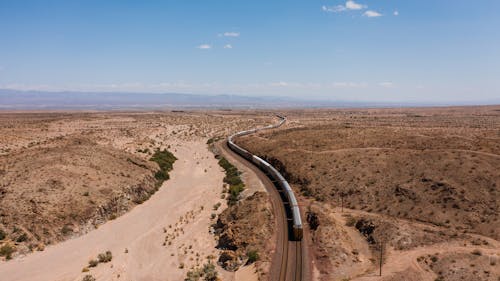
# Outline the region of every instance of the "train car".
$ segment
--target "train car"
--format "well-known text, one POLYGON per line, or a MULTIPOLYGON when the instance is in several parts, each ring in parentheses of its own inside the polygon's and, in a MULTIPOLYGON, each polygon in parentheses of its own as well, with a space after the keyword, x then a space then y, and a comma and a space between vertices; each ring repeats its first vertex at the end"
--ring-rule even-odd
POLYGON ((251 153, 235 144, 233 140, 236 137, 247 135, 263 130, 275 128, 279 127, 286 122, 286 117, 279 115, 276 116, 281 119, 278 124, 266 126, 266 127, 239 132, 230 136, 227 141, 229 148, 241 156, 254 164, 269 175, 269 176, 284 193, 287 203, 285 207, 288 208, 289 212, 292 216, 291 231, 291 238, 298 241, 302 239, 303 235, 303 230, 299 207, 293 192, 290 186, 283 176, 271 165, 267 162, 259 157, 251 154, 251 153))

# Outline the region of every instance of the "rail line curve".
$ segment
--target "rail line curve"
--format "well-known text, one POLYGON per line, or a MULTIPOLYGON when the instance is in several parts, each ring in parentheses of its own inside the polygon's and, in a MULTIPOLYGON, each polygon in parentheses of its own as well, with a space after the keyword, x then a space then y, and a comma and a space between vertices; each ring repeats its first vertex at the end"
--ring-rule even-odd
POLYGON ((264 160, 234 143, 235 138, 255 133, 259 131, 277 128, 283 125, 287 120, 285 116, 277 115, 280 120, 277 124, 270 125, 265 127, 238 132, 228 137, 227 142, 227 146, 234 152, 251 163, 266 175, 270 179, 281 199, 282 205, 284 210, 283 214, 285 223, 287 227, 284 232, 284 236, 281 252, 281 262, 279 272, 279 280, 303 280, 303 254, 302 247, 303 229, 299 206, 292 189, 286 180, 274 167, 264 160))

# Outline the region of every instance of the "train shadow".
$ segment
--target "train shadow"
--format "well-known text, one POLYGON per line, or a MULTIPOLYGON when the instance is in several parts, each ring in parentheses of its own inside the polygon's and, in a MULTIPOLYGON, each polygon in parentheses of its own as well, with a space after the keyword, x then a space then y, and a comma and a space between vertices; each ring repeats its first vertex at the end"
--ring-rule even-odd
POLYGON ((284 208, 286 216, 287 224, 287 233, 288 241, 300 241, 294 237, 293 226, 293 214, 285 191, 278 183, 278 182, 273 181, 272 178, 269 173, 260 169, 271 181, 278 192, 283 203, 284 208))

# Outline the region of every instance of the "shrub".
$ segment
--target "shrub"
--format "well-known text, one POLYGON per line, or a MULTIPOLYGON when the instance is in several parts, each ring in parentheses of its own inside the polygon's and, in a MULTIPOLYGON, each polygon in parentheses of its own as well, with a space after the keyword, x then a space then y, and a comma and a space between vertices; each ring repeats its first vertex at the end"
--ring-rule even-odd
POLYGON ((95 267, 97 266, 99 262, 96 260, 93 259, 88 262, 89 266, 87 267, 95 267))
POLYGON ((356 223, 357 222, 356 219, 350 216, 351 217, 348 217, 345 224, 350 227, 354 226, 356 223))
POLYGON ((169 174, 167 173, 173 169, 173 164, 177 159, 172 153, 165 149, 166 150, 156 150, 150 160, 156 162, 159 166, 160 170, 155 173, 155 178, 160 182, 162 182, 169 179, 169 174))
POLYGON ((102 263, 106 263, 111 261, 112 259, 112 255, 111 251, 107 251, 104 253, 102 253, 98 255, 98 261, 102 263))
POLYGON ((218 279, 217 276, 217 272, 215 268, 215 265, 210 262, 209 262, 203 266, 203 272, 204 280, 207 281, 215 281, 218 279))
POLYGON ((216 203, 213 207, 213 210, 217 210, 221 205, 221 203, 220 202, 216 203))
POLYGON ((229 185, 229 195, 227 198, 229 205, 234 205, 239 199, 239 194, 246 188, 240 176, 241 174, 236 167, 231 164, 225 157, 221 157, 218 162, 221 167, 225 170, 226 175, 223 180, 223 182, 229 185))
POLYGON ((26 233, 22 233, 16 240, 16 243, 17 241, 19 243, 24 242, 28 240, 28 237, 26 233))
POLYGON ((12 255, 15 251, 14 247, 8 244, 6 244, 1 247, 0 248, 0 256, 3 256, 8 260, 12 258, 12 255))
POLYGON ((67 235, 72 232, 73 232, 73 229, 68 225, 64 225, 61 230, 61 232, 63 235, 67 235))
POLYGON ((257 250, 251 250, 247 252, 247 255, 248 259, 247 264, 250 264, 255 262, 259 259, 259 255, 257 250))
POLYGON ((4 230, 0 229, 0 240, 1 240, 5 239, 7 235, 4 230))
POLYGON ((89 274, 87 275, 85 275, 82 280, 83 281, 96 281, 96 278, 89 274))

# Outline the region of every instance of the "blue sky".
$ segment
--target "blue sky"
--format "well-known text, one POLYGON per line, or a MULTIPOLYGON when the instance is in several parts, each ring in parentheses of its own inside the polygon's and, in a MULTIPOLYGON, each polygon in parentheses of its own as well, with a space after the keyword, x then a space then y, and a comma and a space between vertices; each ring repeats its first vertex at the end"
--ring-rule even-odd
POLYGON ((0 88, 50 90, 151 92, 175 92, 205 94, 231 94, 265 96, 273 95, 333 100, 451 102, 487 102, 500 100, 500 0, 465 1, 461 0, 405 1, 388 0, 324 1, 309 0, 297 1, 202 1, 133 1, 129 0, 101 1, 0 0, 0 88))

